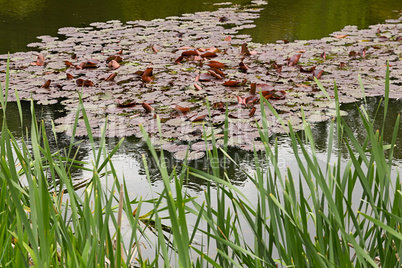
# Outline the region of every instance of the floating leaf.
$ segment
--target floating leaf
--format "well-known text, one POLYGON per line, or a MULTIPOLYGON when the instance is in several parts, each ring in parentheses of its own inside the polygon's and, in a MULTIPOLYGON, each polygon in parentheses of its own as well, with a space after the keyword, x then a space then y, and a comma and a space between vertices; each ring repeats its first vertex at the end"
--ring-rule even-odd
POLYGON ((135 105, 136 105, 136 101, 131 99, 127 99, 129 100, 126 100, 122 102, 118 100, 116 102, 117 107, 122 107, 120 108, 127 107, 131 107, 135 105))
POLYGON ((97 68, 99 63, 99 61, 95 59, 90 59, 92 60, 85 61, 80 64, 77 68, 79 69, 90 68, 97 68))
POLYGON ((225 16, 223 16, 219 18, 219 22, 226 22, 230 20, 225 16))
POLYGON ((242 63, 244 62, 242 60, 239 64, 239 68, 242 70, 247 71, 249 68, 246 64, 242 63))
POLYGON ((143 72, 142 76, 152 76, 153 74, 153 69, 154 68, 150 67, 148 68, 143 72))
POLYGON ((184 58, 183 56, 179 56, 175 61, 176 64, 180 64, 184 58))
POLYGON ((106 62, 110 62, 110 61, 114 60, 119 63, 122 62, 122 57, 118 55, 111 55, 113 56, 109 56, 106 60, 106 62))
POLYGON ((194 116, 188 120, 192 121, 191 122, 203 121, 207 115, 205 114, 201 114, 203 115, 198 115, 194 116))
POLYGON ((117 73, 113 73, 109 75, 105 80, 106 81, 113 81, 114 79, 117 75, 117 73))
POLYGON ((222 63, 217 61, 209 61, 209 63, 207 65, 213 68, 217 68, 218 69, 223 68, 226 66, 222 63))
POLYGON ((340 35, 336 35, 333 37, 340 39, 344 38, 348 36, 347 34, 342 34, 340 35))
POLYGON ((252 95, 256 94, 256 90, 257 86, 256 88, 256 83, 251 83, 250 86, 250 94, 254 94, 252 95))
POLYGON ((81 87, 82 86, 89 87, 94 86, 94 83, 90 80, 89 79, 85 80, 81 78, 80 78, 76 80, 76 84, 81 87))
POLYGON ((228 37, 225 37, 224 41, 226 41, 230 42, 232 39, 232 37, 230 36, 226 36, 228 37))
POLYGON ((229 80, 223 83, 224 86, 233 87, 240 86, 238 85, 242 82, 239 81, 229 80))
POLYGON ((48 89, 51 83, 51 80, 50 79, 46 81, 41 87, 41 88, 45 88, 48 89))
POLYGON ((219 102, 213 103, 213 105, 212 105, 215 109, 220 110, 224 110, 225 108, 225 104, 221 101, 219 102))
POLYGON ((208 70, 209 73, 216 78, 221 80, 222 78, 222 76, 221 76, 215 72, 215 71, 211 69, 212 70, 208 70))
POLYGON ((153 81, 152 77, 143 75, 142 74, 141 79, 146 83, 148 83, 153 81))
POLYGON ((248 56, 252 55, 251 54, 248 48, 246 43, 243 43, 241 49, 241 51, 240 55, 248 56))
POLYGON ((286 92, 282 90, 280 90, 275 92, 274 92, 271 98, 281 100, 279 99, 284 99, 286 96, 286 92))
POLYGON ((213 76, 209 73, 201 73, 199 76, 199 80, 202 81, 209 81, 215 77, 213 76))
POLYGON ((45 64, 45 59, 43 55, 42 54, 38 54, 37 61, 30 64, 33 65, 40 66, 44 66, 45 64))
POLYGON ((65 65, 69 67, 71 67, 75 65, 69 61, 64 61, 65 65))
POLYGON ((117 69, 121 66, 120 65, 116 60, 113 60, 108 63, 108 67, 112 69, 117 69))
POLYGON ((217 57, 217 54, 214 52, 208 52, 204 53, 200 56, 206 58, 217 57))
POLYGON ((201 86, 200 86, 196 83, 194 83, 194 88, 199 91, 202 90, 201 86))
POLYGON ((146 112, 150 113, 154 111, 154 108, 149 105, 148 103, 144 102, 143 101, 142 106, 146 111, 146 112))
POLYGON ((301 54, 297 54, 293 55, 289 60, 288 58, 288 66, 295 66, 298 62, 301 56, 301 54))
POLYGON ((191 110, 187 107, 183 107, 178 105, 175 105, 171 107, 176 111, 180 113, 186 113, 190 111, 191 110))
POLYGON ((238 101, 238 104, 243 105, 244 104, 245 106, 245 99, 239 96, 236 96, 238 101))
POLYGON ((154 44, 151 48, 154 53, 156 54, 158 51, 158 50, 154 44))
POLYGON ((196 50, 189 50, 182 52, 181 56, 200 56, 200 52, 199 51, 195 49, 196 50))
POLYGON ((249 115, 250 117, 254 116, 256 109, 256 107, 253 107, 250 112, 249 115))
POLYGON ((212 66, 211 70, 217 74, 222 78, 224 78, 226 76, 220 69, 214 68, 212 66))
POLYGON ((301 66, 299 66, 300 72, 305 73, 310 73, 314 71, 316 67, 317 66, 313 66, 309 68, 304 68, 301 66))
POLYGON ((179 151, 177 152, 173 155, 176 160, 180 161, 184 161, 186 158, 187 155, 187 161, 192 161, 200 159, 204 157, 206 152, 194 151, 187 153, 187 150, 182 150, 184 151, 179 151))

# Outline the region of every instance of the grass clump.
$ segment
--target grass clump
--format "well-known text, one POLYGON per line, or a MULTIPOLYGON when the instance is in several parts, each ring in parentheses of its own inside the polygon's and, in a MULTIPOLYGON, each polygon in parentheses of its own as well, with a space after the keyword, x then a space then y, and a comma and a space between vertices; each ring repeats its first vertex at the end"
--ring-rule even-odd
MULTIPOLYGON (((140 198, 130 199, 124 183, 119 182, 111 159, 123 140, 110 152, 106 151, 105 136, 100 139, 97 151, 82 101, 78 107, 75 126, 81 113, 86 125, 93 153, 93 163, 83 165, 74 159, 73 145, 77 143, 72 137, 70 147, 52 151, 43 124, 37 122, 32 107, 32 127, 21 140, 17 140, 8 129, 6 119, 8 80, 0 99, 3 112, 0 159, 0 266, 24 267, 171 267, 401 267, 402 236, 400 228, 402 220, 400 173, 393 171, 392 157, 398 133, 399 115, 395 123, 391 144, 384 144, 382 132, 388 131, 385 126, 380 130, 374 129, 374 120, 369 117, 363 106, 357 107, 367 135, 363 143, 359 143, 340 114, 336 83, 334 85, 337 116, 330 124, 326 159, 321 159, 317 154, 311 129, 302 111, 304 125, 303 136, 297 135, 289 123, 289 136, 298 167, 297 173, 278 169, 279 154, 277 141, 270 141, 268 126, 264 112, 266 107, 276 114, 274 108, 263 97, 261 102, 262 120, 259 134, 265 146, 266 164, 262 165, 255 151, 255 173, 246 175, 255 186, 257 193, 252 202, 238 187, 232 185, 226 173, 219 166, 219 158, 224 157, 226 163, 234 160, 228 153, 228 122, 225 123, 223 147, 219 148, 212 132, 213 149, 207 153, 211 172, 202 171, 184 165, 183 169, 169 172, 162 150, 159 154, 153 147, 146 131, 142 128, 144 138, 159 169, 164 188, 157 198, 148 201, 153 204, 153 209, 141 217, 141 208, 145 201, 140 198), (184 185, 190 175, 209 181, 201 201, 186 192, 184 185), (92 178, 82 191, 76 191, 72 182, 71 168, 82 168, 92 172, 92 178), (141 239, 151 240, 144 234, 147 227, 152 228, 156 234, 153 257, 143 255, 140 249, 141 239), (340 153, 333 155, 334 143, 340 148, 345 145, 350 160, 342 161, 340 153), (114 184, 107 190, 102 184, 102 177, 111 177, 114 184), (121 229, 123 217, 128 223, 131 230, 123 235, 121 229)), ((387 70, 384 107, 384 117, 388 111, 389 71, 387 70)), ((143 160, 146 173, 149 178, 148 161, 144 155, 143 160)))

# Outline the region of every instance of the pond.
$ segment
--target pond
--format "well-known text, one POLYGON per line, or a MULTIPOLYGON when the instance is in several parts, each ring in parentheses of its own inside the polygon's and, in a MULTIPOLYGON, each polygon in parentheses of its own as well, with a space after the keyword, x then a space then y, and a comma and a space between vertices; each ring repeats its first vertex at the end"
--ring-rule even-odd
MULTIPOLYGON (((121 0, 117 1, 63 1, 59 2, 40 0, 36 1, 24 1, 0 2, 0 33, 3 37, 0 46, 0 54, 34 50, 26 45, 37 41, 36 37, 45 35, 63 37, 57 33, 60 27, 86 27, 95 22, 103 22, 111 20, 119 20, 123 22, 143 20, 148 21, 153 19, 174 16, 201 11, 212 11, 228 3, 216 1, 203 1, 196 5, 190 1, 152 1, 154 2, 121 0)), ((360 30, 371 25, 383 22, 388 19, 394 19, 399 16, 394 10, 402 10, 402 5, 399 0, 377 1, 373 0, 369 1, 358 0, 352 1, 287 1, 269 1, 259 13, 259 17, 254 20, 255 27, 240 30, 239 34, 250 35, 254 43, 274 43, 279 40, 284 43, 300 40, 320 39, 348 25, 357 25, 360 30)), ((129 191, 133 196, 142 195, 150 197, 150 188, 142 164, 141 155, 145 154, 150 159, 149 151, 139 137, 127 137, 121 148, 112 159, 115 167, 126 180, 129 191)), ((232 183, 242 188, 244 193, 252 197, 254 193, 253 185, 247 179, 243 171, 250 172, 254 171, 254 154, 250 151, 231 148, 230 155, 234 156, 242 170, 232 165, 227 171, 232 183)), ((280 150, 279 164, 283 168, 296 166, 286 134, 276 134, 280 150)), ((320 155, 325 155, 328 141, 329 121, 314 123, 313 132, 320 155)), ((65 115, 62 104, 43 106, 37 105, 36 110, 40 118, 44 119, 48 126, 51 119, 55 120, 65 115)), ((360 134, 363 128, 357 119, 356 104, 343 104, 342 108, 348 115, 344 118, 349 122, 360 141, 364 139, 360 134)), ((187 184, 190 194, 198 195, 204 190, 205 182, 192 177, 187 184)), ((401 111, 400 101, 392 100, 387 125, 393 125, 397 114, 401 111)), ((152 187, 157 193, 162 187, 156 167, 150 162, 152 187)), ((76 159, 90 162, 92 153, 89 145, 84 142, 76 159)), ((14 125, 14 134, 20 133, 19 118, 14 111, 9 116, 9 126, 14 125)), ((367 107, 371 114, 375 114, 380 98, 370 98, 367 107)), ((70 137, 62 132, 58 137, 59 142, 58 146, 62 147, 69 143, 70 137)), ((196 168, 207 169, 204 158, 190 163, 196 168)), ((174 159, 172 154, 167 153, 169 163, 180 168, 181 162, 174 159)), ((29 103, 23 102, 23 109, 26 117, 25 122, 29 122, 29 103)), ((120 137, 109 137, 108 142, 111 149, 119 141, 120 137)), ((84 180, 91 175, 76 171, 75 178, 84 180)), ((395 150, 396 163, 401 164, 402 150, 395 150)), ((250 4, 250 1, 231 1, 241 6, 250 4)), ((392 133, 386 132, 385 140, 390 142, 392 133)), ((397 143, 400 148, 402 141, 399 135, 397 143)), ((15 108, 7 110, 16 111, 15 104, 9 104, 15 108)), ((383 118, 380 113, 377 118, 383 118)), ((377 122, 379 127, 382 122, 377 122)))
MULTIPOLYGON (((44 35, 57 36, 58 29, 62 27, 84 27, 94 22, 102 22, 110 20, 119 20, 123 22, 138 20, 149 20, 208 10, 216 10, 219 6, 215 5, 227 1, 212 1, 208 0, 195 3, 190 1, 176 0, 157 0, 152 2, 123 0, 113 1, 81 1, 77 0, 67 1, 33 0, 17 0, 13 1, 0 1, 0 35, 2 39, 0 46, 0 54, 31 50, 26 45, 36 41, 36 37, 44 35)), ((316 39, 321 38, 341 29, 347 25, 356 25, 360 29, 366 28, 370 25, 381 23, 388 19, 396 18, 395 10, 400 10, 402 6, 400 0, 386 0, 382 1, 370 0, 341 0, 317 1, 271 0, 261 13, 259 18, 255 22, 256 28, 244 30, 244 33, 251 34, 254 42, 267 43, 285 39, 289 41, 316 39)), ((231 3, 241 5, 250 4, 251 1, 236 0, 231 3)))

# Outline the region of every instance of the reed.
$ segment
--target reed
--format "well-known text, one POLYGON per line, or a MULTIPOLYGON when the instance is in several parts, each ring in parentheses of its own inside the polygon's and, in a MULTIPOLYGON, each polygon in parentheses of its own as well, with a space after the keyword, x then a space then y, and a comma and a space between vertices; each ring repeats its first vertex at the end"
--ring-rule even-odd
MULTIPOLYGON (((159 169, 164 189, 154 200, 130 199, 124 180, 119 180, 111 159, 123 141, 109 152, 105 143, 105 130, 99 140, 93 139, 82 100, 77 110, 74 132, 81 114, 86 125, 93 154, 93 163, 82 163, 75 159, 74 144, 78 143, 72 136, 70 147, 52 150, 42 121, 38 124, 33 107, 31 128, 17 140, 8 129, 6 117, 8 86, 8 77, 0 95, 3 120, 1 135, 0 166, 0 267, 160 267, 394 267, 401 266, 402 236, 401 232, 402 212, 400 178, 392 159, 398 134, 399 115, 395 123, 391 144, 385 144, 382 137, 386 126, 379 130, 374 128, 375 119, 369 117, 363 106, 357 107, 366 132, 366 138, 362 144, 358 142, 347 124, 340 115, 337 87, 334 83, 337 116, 331 121, 325 163, 318 157, 311 129, 302 111, 304 126, 303 135, 298 135, 289 123, 289 137, 298 166, 297 173, 278 168, 279 151, 277 140, 271 140, 265 114, 265 108, 276 114, 275 109, 262 96, 261 109, 263 115, 259 134, 265 146, 266 164, 261 164, 255 151, 255 173, 246 175, 256 188, 258 198, 252 202, 237 186, 232 185, 225 171, 216 166, 222 156, 226 162, 234 161, 228 153, 228 122, 225 123, 223 147, 218 148, 217 139, 212 132, 213 149, 207 153, 211 169, 207 172, 185 166, 180 170, 168 171, 163 153, 154 148, 145 130, 140 126, 152 156, 159 169), (185 183, 189 176, 195 176, 208 182, 202 201, 186 192, 185 183), (92 177, 82 190, 77 190, 72 182, 71 172, 74 167, 92 171, 92 177), (155 252, 152 258, 141 253, 141 240, 153 241, 146 235, 145 228, 152 228, 157 235, 156 244, 152 244, 155 252), (342 161, 340 153, 334 156, 335 146, 341 151, 344 144, 350 160, 342 161), (141 213, 143 202, 152 202, 153 210, 141 213), (122 234, 122 218, 128 222, 131 231, 122 234), (107 177, 114 181, 107 190, 100 182, 107 177), (202 237, 200 242, 195 237, 202 237)), ((389 88, 389 71, 387 67, 385 99, 381 107, 387 115, 389 88)), ((148 160, 143 156, 146 173, 149 179, 148 160)), ((21 106, 17 97, 17 102, 22 119, 21 106)), ((325 94, 324 88, 316 81, 325 94)))

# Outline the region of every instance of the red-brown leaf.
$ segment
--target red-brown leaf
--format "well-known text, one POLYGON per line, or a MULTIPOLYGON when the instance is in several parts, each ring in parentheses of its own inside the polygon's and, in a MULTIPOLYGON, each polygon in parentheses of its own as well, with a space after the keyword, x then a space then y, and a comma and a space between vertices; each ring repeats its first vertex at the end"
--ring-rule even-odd
POLYGON ((232 38, 231 36, 227 36, 227 38, 226 36, 224 40, 229 42, 233 39, 232 38))
POLYGON ((251 83, 250 86, 250 94, 254 94, 252 95, 256 94, 256 83, 251 83))
POLYGON ((344 62, 340 62, 339 67, 341 69, 342 69, 348 65, 344 62))
POLYGON ((314 71, 316 67, 317 66, 313 66, 309 68, 307 68, 305 69, 300 66, 299 69, 300 67, 300 72, 305 73, 310 73, 314 71))
POLYGON ((117 69, 121 66, 120 65, 116 60, 111 60, 108 65, 109 68, 113 69, 117 69))
POLYGON ((238 85, 242 82, 240 81, 229 80, 223 83, 224 86, 233 87, 240 86, 238 85))
POLYGON ((113 81, 114 79, 117 75, 117 73, 113 73, 109 75, 105 80, 106 81, 113 81))
POLYGON ((223 68, 226 66, 222 63, 217 61, 209 61, 209 63, 207 65, 213 68, 217 68, 218 69, 223 68))
POLYGON ((186 113, 190 111, 191 110, 187 107, 183 107, 178 105, 175 105, 171 107, 176 111, 180 113, 186 113))
POLYGON ((315 78, 320 79, 324 71, 322 70, 314 70, 313 73, 313 77, 317 77, 315 78))
POLYGON ((212 70, 223 78, 226 76, 220 69, 215 68, 211 67, 211 71, 212 70))
POLYGON ((153 74, 153 69, 154 68, 150 67, 148 68, 144 71, 142 75, 145 76, 152 76, 153 74))
POLYGON ((146 112, 150 113, 155 110, 154 109, 154 108, 149 105, 148 103, 144 102, 143 101, 142 106, 146 111, 146 112))
POLYGON ((74 64, 69 61, 64 61, 65 63, 65 65, 69 67, 74 66, 74 64))
POLYGON ((183 56, 179 56, 175 61, 176 64, 181 64, 181 63, 184 58, 183 56))
POLYGON ((301 54, 296 54, 292 56, 288 61, 288 66, 293 66, 297 64, 301 56, 301 54))
POLYGON ((94 86, 94 83, 90 80, 84 80, 84 86, 88 87, 93 86, 94 86))
POLYGON ((274 94, 272 96, 273 99, 279 99, 277 100, 281 99, 284 99, 286 96, 286 92, 282 90, 281 90, 274 92, 274 94))
POLYGON ((265 97, 271 95, 272 96, 273 95, 275 91, 273 90, 263 90, 265 91, 261 91, 261 94, 265 97))
POLYGON ((113 56, 109 56, 106 61, 106 62, 110 62, 110 61, 114 60, 119 63, 122 62, 122 57, 118 55, 111 55, 113 56))
POLYGON ((76 80, 76 84, 79 86, 86 86, 84 87, 94 86, 94 83, 90 80, 85 80, 81 78, 80 78, 76 80))
POLYGON ((200 56, 200 52, 199 51, 195 49, 196 50, 189 50, 182 52, 181 56, 200 56))
POLYGON ((68 80, 70 80, 74 78, 74 76, 68 73, 66 73, 66 76, 68 80))
POLYGON ((236 95, 238 103, 238 104, 243 105, 241 104, 245 104, 245 99, 241 98, 243 97, 237 96, 236 95))
POLYGON ((90 68, 96 68, 99 62, 99 61, 95 59, 92 59, 81 63, 77 68, 79 69, 90 68))
POLYGON ((143 75, 142 74, 141 79, 146 83, 148 83, 153 81, 152 77, 143 75))
POLYGON ((202 114, 204 115, 195 116, 190 119, 191 122, 201 121, 205 119, 206 115, 207 114, 202 114))
POLYGON ((249 97, 245 98, 244 103, 248 106, 249 106, 257 102, 258 102, 259 98, 259 96, 257 95, 253 95, 251 96, 247 96, 249 97))
POLYGON ((339 35, 335 35, 334 37, 339 39, 347 37, 349 35, 343 34, 339 35))
POLYGON ((194 83, 194 85, 195 89, 199 91, 202 90, 201 86, 200 86, 196 83, 194 83))
POLYGON ((39 66, 43 66, 45 65, 44 61, 45 63, 45 59, 43 55, 41 54, 39 54, 37 58, 36 65, 39 66))
POLYGON ((41 87, 41 88, 45 88, 48 89, 51 83, 51 80, 50 79, 46 81, 41 87))
POLYGON ((158 50, 155 46, 154 44, 151 49, 152 49, 152 50, 155 54, 159 51, 158 50))
POLYGON ((216 57, 218 55, 214 52, 208 52, 204 53, 200 56, 206 58, 216 57))
POLYGON ((250 112, 249 115, 251 117, 255 114, 256 108, 257 107, 253 107, 250 112))
POLYGON ((326 53, 324 52, 319 56, 322 58, 325 60, 326 60, 326 53))
POLYGON ((249 69, 249 67, 245 64, 242 62, 241 63, 240 61, 239 66, 240 69, 245 71, 249 69))
POLYGON ((243 43, 241 49, 241 51, 240 55, 248 56, 252 55, 251 54, 248 48, 246 43, 243 43))
POLYGON ((209 73, 216 78, 221 80, 222 78, 223 77, 218 74, 213 70, 208 70, 209 73))
POLYGON ((213 107, 216 109, 220 110, 224 110, 225 109, 225 105, 224 103, 220 101, 221 102, 213 103, 213 107))

